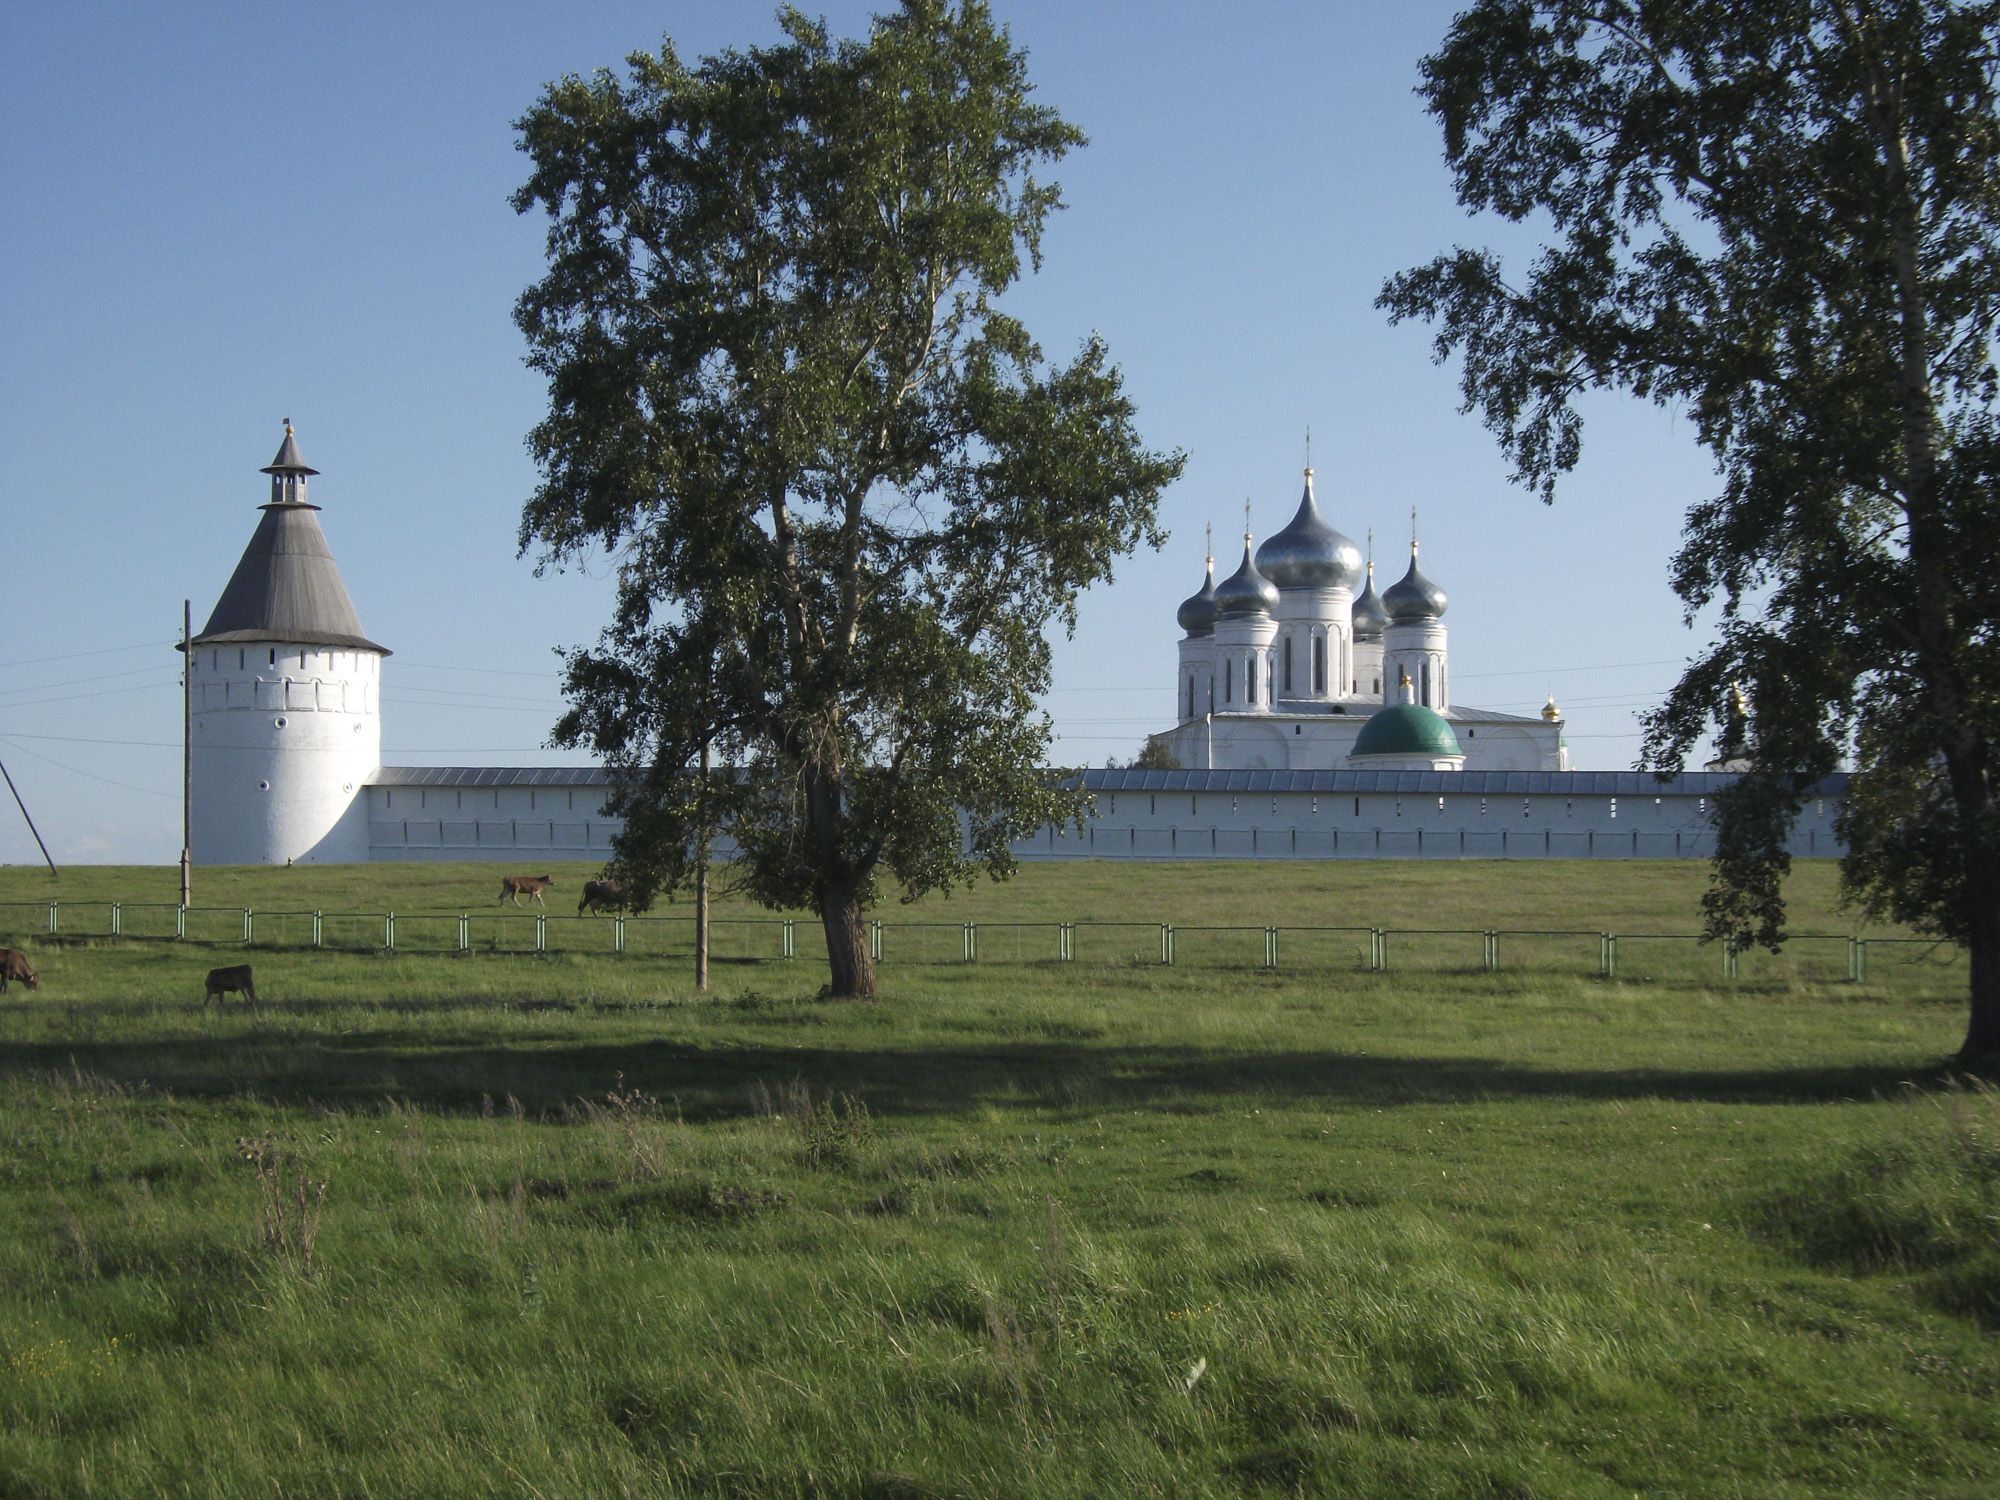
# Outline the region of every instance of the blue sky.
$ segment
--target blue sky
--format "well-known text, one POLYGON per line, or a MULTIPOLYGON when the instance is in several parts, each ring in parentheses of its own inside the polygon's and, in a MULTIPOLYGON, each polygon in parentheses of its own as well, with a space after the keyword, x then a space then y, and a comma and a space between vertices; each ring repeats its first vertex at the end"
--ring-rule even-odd
MULTIPOLYGON (((184 596, 200 627, 250 534, 286 414, 316 469, 313 497, 366 629, 387 646, 383 757, 390 763, 536 764, 575 758, 542 747, 559 707, 553 648, 588 641, 606 619, 612 590, 603 567, 538 578, 515 550, 520 507, 536 479, 522 440, 543 406, 509 310, 542 265, 542 224, 507 207, 525 169, 511 125, 551 78, 610 65, 670 34, 685 57, 776 38, 771 5, 11 5, 0 12, 0 752, 59 861, 169 861, 179 849, 177 631, 184 596)), ((1456 701, 1531 713, 1552 690, 1569 715, 1573 762, 1589 769, 1631 765, 1637 724, 1705 635, 1685 628, 1665 576, 1685 508, 1714 490, 1713 468, 1674 415, 1618 399, 1592 403, 1583 465, 1550 508, 1509 483, 1490 435, 1458 409, 1455 371, 1433 365, 1422 327, 1391 328, 1371 304, 1385 276, 1461 242, 1529 250, 1528 231, 1469 219, 1453 202, 1436 131, 1412 93, 1418 60, 1445 32, 1450 4, 1172 5, 999 2, 1040 93, 1092 138, 1058 173, 1069 206, 1047 235, 1045 268, 1010 301, 1055 358, 1098 330, 1123 369, 1148 441, 1190 456, 1162 511, 1173 538, 1086 599, 1076 638, 1058 643, 1050 708, 1066 764, 1127 757, 1173 714, 1174 606, 1200 582, 1204 522, 1232 568, 1246 495, 1260 538, 1290 518, 1309 424, 1322 508, 1399 577, 1415 505, 1426 571, 1448 590, 1456 701)), ((38 858, 17 814, 0 802, 0 863, 38 858)), ((871 6, 825 6, 836 32, 861 32, 871 6)))

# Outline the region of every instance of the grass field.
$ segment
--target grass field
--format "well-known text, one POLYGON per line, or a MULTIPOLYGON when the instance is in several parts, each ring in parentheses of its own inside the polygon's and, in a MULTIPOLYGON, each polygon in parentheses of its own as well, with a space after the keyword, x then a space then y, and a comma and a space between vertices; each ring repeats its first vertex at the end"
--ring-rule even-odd
MULTIPOLYGON (((1489 973, 1451 960, 1368 973, 1328 958, 1265 970, 1216 944, 1172 968, 1108 950, 1077 961, 910 963, 889 946, 878 1003, 824 1004, 816 930, 801 922, 797 960, 720 963, 712 996, 694 996, 682 961, 637 955, 255 950, 262 1004, 201 1005, 200 974, 239 948, 42 933, 8 927, 45 982, 0 1002, 0 1495, 1050 1496, 1251 1494, 1508 1496, 1993 1494, 2000 1484, 2000 1103, 1939 1071, 1963 1031, 1963 970, 1941 959, 1876 965, 1861 985, 1788 964, 1626 963, 1610 982, 1563 957, 1489 973)), ((1011 885, 881 914, 890 920, 1693 931, 1698 864, 1036 866, 1011 885)), ((497 869, 419 866, 199 873, 198 902, 260 910, 477 911, 492 905, 497 869)), ((0 901, 171 901, 170 870, 0 871, 0 901)), ((1828 865, 1802 864, 1792 886, 1799 928, 1845 934, 1828 865)), ((561 867, 565 910, 585 869, 561 867)))

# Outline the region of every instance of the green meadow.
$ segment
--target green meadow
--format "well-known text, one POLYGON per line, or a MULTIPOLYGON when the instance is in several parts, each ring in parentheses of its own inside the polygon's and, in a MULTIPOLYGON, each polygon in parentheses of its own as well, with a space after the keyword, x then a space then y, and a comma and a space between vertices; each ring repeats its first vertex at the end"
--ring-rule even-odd
POLYGON ((879 1001, 826 1003, 818 928, 800 917, 789 962, 764 914, 722 901, 714 989, 692 991, 679 907, 611 953, 608 920, 570 919, 587 866, 558 866, 540 953, 530 916, 497 906, 497 866, 197 871, 197 906, 326 915, 333 946, 305 947, 297 918, 264 917, 257 943, 106 936, 102 908, 173 901, 170 869, 0 870, 0 941, 25 951, 43 983, 0 1002, 0 1496, 1419 1496, 1992 1495, 2000 1477, 2000 1097, 1945 1067, 1964 1030, 1964 968, 1951 952, 1881 943, 1854 981, 1830 864, 1802 862, 1791 884, 1796 928, 1827 939, 1726 971, 1715 949, 1643 936, 1694 932, 1702 865, 1549 863, 1033 866, 1008 884, 887 908, 879 1001), (261 1000, 203 1004, 207 968, 252 961, 261 1000), (469 952, 403 934, 454 932, 458 912, 480 920, 469 952), (360 917, 394 910, 399 947, 381 952, 360 917), (1616 976, 1600 974, 1598 932, 1620 935, 1616 976), (1077 923, 1074 961, 1058 962, 1053 923, 1077 923), (1388 968, 1370 968, 1370 928, 1388 930, 1388 968), (1177 926, 1175 963, 1160 963, 1159 923, 1177 926), (1471 936, 1499 931, 1496 968, 1471 936), (954 927, 978 926, 975 963, 954 927))

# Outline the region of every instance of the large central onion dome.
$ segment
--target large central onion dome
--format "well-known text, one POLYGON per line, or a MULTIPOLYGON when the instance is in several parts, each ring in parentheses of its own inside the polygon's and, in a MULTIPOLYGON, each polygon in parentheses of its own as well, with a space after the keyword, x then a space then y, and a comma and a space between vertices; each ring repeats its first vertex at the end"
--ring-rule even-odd
POLYGON ((1204 637, 1212 634, 1217 611, 1217 588, 1214 577, 1214 561, 1212 555, 1208 560, 1206 577, 1203 586, 1197 593, 1181 603, 1177 612, 1177 621, 1189 637, 1204 637))
POLYGON ((1389 617, 1373 586, 1373 561, 1367 563, 1367 582, 1363 593, 1353 601, 1351 617, 1354 636, 1357 641, 1379 641, 1389 621, 1389 617))
POLYGON ((1382 604, 1392 622, 1403 622, 1440 618, 1446 610, 1449 601, 1445 592, 1421 573, 1417 564, 1416 547, 1413 542, 1410 567, 1404 578, 1387 589, 1382 596, 1382 604))
POLYGON ((1269 614, 1279 603, 1278 589, 1260 572, 1253 559, 1248 537, 1246 537, 1243 559, 1237 571, 1216 589, 1214 597, 1218 618, 1239 618, 1256 614, 1269 614))
POLYGON ((1313 470, 1305 470, 1305 487, 1299 508, 1291 522, 1257 549, 1256 564, 1265 577, 1281 589, 1300 588, 1353 588, 1362 576, 1362 555, 1356 543, 1324 521, 1317 507, 1312 486, 1313 470))

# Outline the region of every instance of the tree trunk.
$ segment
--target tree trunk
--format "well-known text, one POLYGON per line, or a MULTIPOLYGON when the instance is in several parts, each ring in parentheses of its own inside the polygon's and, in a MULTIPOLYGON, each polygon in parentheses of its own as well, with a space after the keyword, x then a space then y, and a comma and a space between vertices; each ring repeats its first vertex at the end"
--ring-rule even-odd
POLYGON ((1970 860, 1967 879, 1970 1010, 1968 1030, 1958 1058, 1967 1064, 1981 1064, 1990 1069, 2000 1061, 2000 871, 1996 871, 1996 861, 1981 851, 1970 860))
POLYGON ((710 924, 709 919, 709 868, 711 848, 707 792, 711 767, 711 745, 704 740, 701 751, 696 882, 695 987, 698 992, 708 990, 710 924))
POLYGON ((837 998, 873 999, 877 992, 875 971, 869 943, 869 936, 858 899, 852 890, 827 893, 822 902, 822 920, 827 946, 831 975, 830 993, 837 998))

